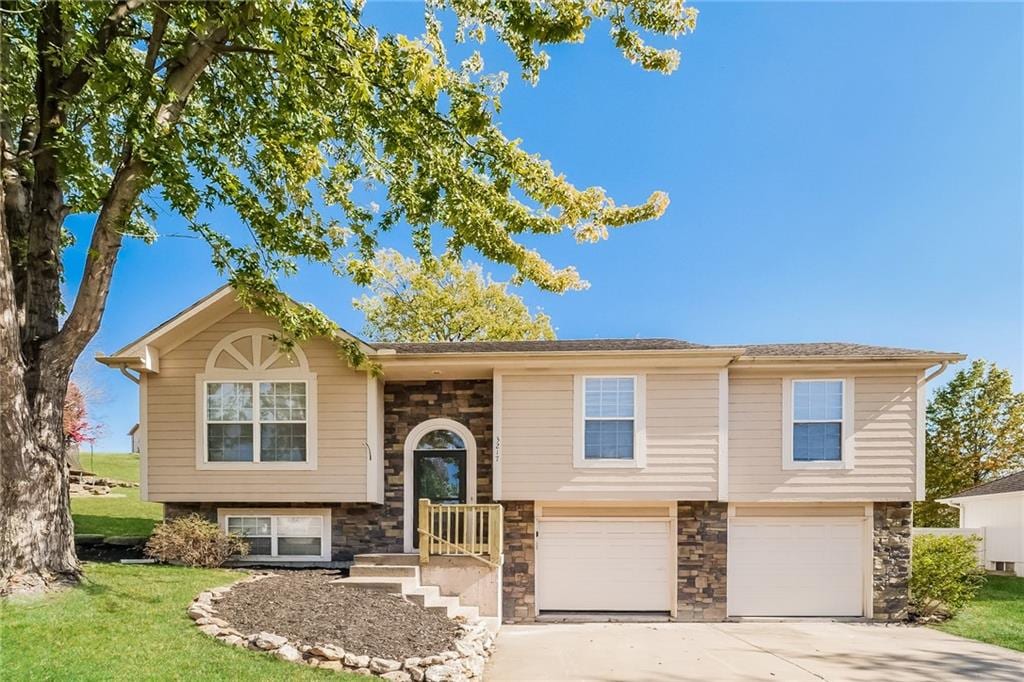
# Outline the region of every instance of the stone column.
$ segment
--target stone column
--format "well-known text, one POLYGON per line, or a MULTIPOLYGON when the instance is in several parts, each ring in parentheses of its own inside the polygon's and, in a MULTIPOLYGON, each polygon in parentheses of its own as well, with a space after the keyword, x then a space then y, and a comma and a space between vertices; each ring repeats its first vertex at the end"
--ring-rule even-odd
POLYGON ((503 601, 503 621, 507 623, 520 623, 535 621, 535 524, 534 501, 503 501, 502 505, 504 509, 504 555, 502 595, 503 601))
POLYGON ((912 504, 908 502, 876 502, 873 506, 873 601, 874 619, 890 621, 905 619, 909 603, 909 586, 912 538, 912 504))
POLYGON ((723 502, 681 502, 677 504, 678 565, 677 620, 687 622, 716 622, 726 619, 726 590, 728 515, 728 504, 723 502))

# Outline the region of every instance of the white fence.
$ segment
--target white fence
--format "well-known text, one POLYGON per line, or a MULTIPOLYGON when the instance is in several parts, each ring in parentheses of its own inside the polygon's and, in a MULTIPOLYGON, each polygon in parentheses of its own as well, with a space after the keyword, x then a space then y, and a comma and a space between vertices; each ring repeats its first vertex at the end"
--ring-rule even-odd
POLYGON ((987 568, 985 546, 985 528, 923 528, 913 527, 912 532, 913 536, 924 535, 949 535, 976 536, 981 539, 977 544, 978 563, 982 568, 987 568))

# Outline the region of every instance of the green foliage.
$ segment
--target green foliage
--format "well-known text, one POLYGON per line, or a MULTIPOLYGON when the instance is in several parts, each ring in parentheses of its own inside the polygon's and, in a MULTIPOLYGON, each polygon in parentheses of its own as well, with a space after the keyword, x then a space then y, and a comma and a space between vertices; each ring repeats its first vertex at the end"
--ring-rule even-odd
POLYGON ((145 554, 160 561, 177 563, 192 567, 216 568, 222 565, 234 555, 248 555, 248 545, 244 539, 238 536, 223 533, 217 524, 209 521, 197 514, 190 514, 166 522, 156 527, 145 547, 145 554))
POLYGON ((913 541, 913 546, 910 589, 913 606, 920 616, 929 617, 939 613, 952 614, 971 601, 985 582, 985 572, 978 566, 977 545, 980 540, 977 536, 945 535, 917 535, 913 541))
POLYGON ((553 339, 555 335, 548 316, 542 313, 531 314, 521 297, 507 290, 507 283, 494 281, 483 273, 481 267, 472 263, 464 264, 451 255, 419 262, 404 257, 395 250, 382 250, 376 257, 369 286, 372 294, 353 301, 354 306, 365 314, 366 320, 363 332, 369 339, 397 342, 527 340, 553 339))
MULTIPOLYGON (((373 259, 381 233, 407 228, 412 245, 427 259, 437 226, 446 226, 444 250, 458 256, 469 246, 491 260, 512 266, 516 282, 529 281, 546 290, 562 292, 587 286, 573 267, 555 267, 519 238, 571 232, 579 243, 605 239, 610 229, 660 217, 668 206, 668 196, 656 191, 638 205, 619 205, 600 187, 577 188, 547 162, 504 135, 497 120, 507 73, 487 73, 477 51, 459 63, 450 62, 446 41, 481 43, 491 34, 510 48, 528 81, 535 83, 548 62, 545 46, 581 42, 594 24, 605 24, 623 55, 645 69, 669 74, 679 63, 678 51, 651 46, 644 38, 678 37, 695 29, 697 12, 679 0, 562 0, 542 4, 499 0, 439 0, 427 3, 422 36, 385 34, 363 20, 362 2, 238 0, 229 2, 121 3, 126 15, 105 35, 113 3, 62 2, 58 17, 66 43, 45 52, 69 82, 82 75, 81 88, 65 88, 61 106, 67 120, 53 141, 68 209, 73 213, 95 213, 107 202, 118 171, 129 161, 144 193, 119 227, 125 234, 151 240, 159 237, 151 221, 165 205, 186 218, 193 230, 211 245, 215 265, 241 293, 246 304, 279 317, 290 342, 338 331, 319 311, 282 298, 276 284, 305 261, 324 264, 364 285, 373 279, 373 259), (202 220, 205 211, 220 205, 231 207, 247 229, 230 233, 202 220), (191 68, 193 56, 212 48, 214 57, 191 68)), ((42 3, 13 0, 5 16, 5 75, 0 90, 9 122, 31 122, 36 114, 37 32, 50 21, 42 3)), ((343 344, 342 352, 356 365, 362 360, 358 346, 343 344)))
POLYGON ((958 511, 933 500, 951 496, 977 485, 1024 468, 1024 393, 1014 393, 1011 373, 979 358, 955 375, 947 385, 937 391, 927 407, 926 462, 926 501, 915 506, 915 525, 922 527, 954 527, 958 525, 958 511))
POLYGON ((86 563, 83 585, 23 604, 0 601, 0 675, 7 682, 65 680, 80 682, 135 682, 141 680, 244 680, 248 681, 319 680, 326 682, 350 682, 367 678, 278 661, 264 654, 224 645, 197 630, 184 609, 200 591, 231 583, 245 576, 241 573, 220 569, 198 569, 164 565, 144 566, 86 563))

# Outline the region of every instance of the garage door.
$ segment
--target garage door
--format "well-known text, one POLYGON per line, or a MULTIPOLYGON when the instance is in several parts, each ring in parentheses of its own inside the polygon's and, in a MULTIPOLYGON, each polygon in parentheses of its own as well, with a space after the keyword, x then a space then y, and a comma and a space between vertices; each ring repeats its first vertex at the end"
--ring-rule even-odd
POLYGON ((537 554, 537 607, 543 611, 670 611, 675 572, 670 525, 667 520, 643 519, 588 519, 543 520, 538 523, 537 554))
POLYGON ((728 543, 728 594, 729 614, 735 616, 862 616, 865 572, 865 527, 863 518, 734 518, 729 522, 728 543))

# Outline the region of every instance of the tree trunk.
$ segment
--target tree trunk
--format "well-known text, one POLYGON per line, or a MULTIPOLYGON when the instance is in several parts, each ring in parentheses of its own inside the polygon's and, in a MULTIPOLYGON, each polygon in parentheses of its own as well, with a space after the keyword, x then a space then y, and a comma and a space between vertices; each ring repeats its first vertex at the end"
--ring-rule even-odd
MULTIPOLYGON (((0 422, 0 594, 41 591, 57 583, 77 580, 81 571, 74 550, 73 527, 69 508, 68 468, 64 453, 62 410, 70 369, 66 365, 45 367, 36 373, 36 391, 31 398, 26 387, 26 369, 21 342, 10 247, 5 216, 0 212, 0 300, 0 395, 3 418, 0 422)), ((0 204, 5 195, 0 187, 0 204)))

